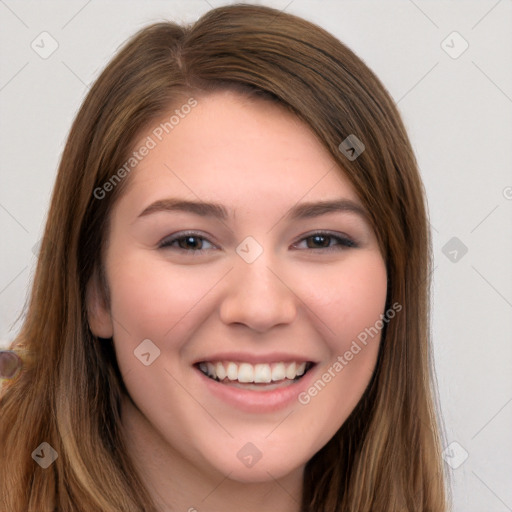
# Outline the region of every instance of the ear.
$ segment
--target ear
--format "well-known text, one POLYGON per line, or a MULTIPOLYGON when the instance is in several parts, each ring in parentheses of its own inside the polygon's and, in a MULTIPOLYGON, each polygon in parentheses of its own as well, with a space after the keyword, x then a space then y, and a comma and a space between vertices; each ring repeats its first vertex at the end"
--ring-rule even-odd
POLYGON ((96 271, 88 282, 86 293, 86 302, 88 322, 91 332, 96 336, 100 338, 111 338, 113 335, 113 325, 111 316, 104 291, 100 284, 100 280, 96 271))

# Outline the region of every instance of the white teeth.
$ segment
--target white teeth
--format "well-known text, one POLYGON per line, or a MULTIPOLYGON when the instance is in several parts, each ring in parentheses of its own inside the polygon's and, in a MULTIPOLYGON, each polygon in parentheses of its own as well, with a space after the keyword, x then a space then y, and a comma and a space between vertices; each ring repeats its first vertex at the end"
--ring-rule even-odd
POLYGON ((268 383, 272 381, 271 374, 271 370, 270 365, 266 364, 256 364, 254 368, 255 368, 254 373, 254 383, 268 383))
POLYGON ((296 370, 296 363, 290 363, 286 369, 286 377, 289 379, 293 379, 297 375, 296 370))
POLYGON ((199 364, 199 369, 204 373, 216 380, 223 381, 226 377, 231 381, 237 381, 241 383, 268 383, 286 380, 284 379, 293 380, 305 374, 307 363, 298 363, 294 362, 288 363, 281 362, 269 364, 262 363, 253 365, 249 363, 238 363, 226 361, 218 362, 204 362, 199 364))
POLYGON ((244 382, 254 382, 253 375, 254 377, 254 369, 252 365, 247 363, 241 363, 238 369, 238 381, 243 383, 244 382))
POLYGON ((227 375, 228 379, 232 381, 237 380, 238 376, 238 367, 235 363, 231 362, 227 364, 227 375))
POLYGON ((272 369, 272 381, 277 381, 285 379, 286 375, 286 368, 284 363, 277 363, 272 369))
POLYGON ((216 373, 215 372, 215 368, 213 364, 209 362, 207 364, 207 371, 209 376, 214 377, 215 377, 216 373))
POLYGON ((215 366, 216 376, 220 379, 218 380, 223 380, 226 376, 227 374, 225 369, 222 363, 217 363, 215 366))

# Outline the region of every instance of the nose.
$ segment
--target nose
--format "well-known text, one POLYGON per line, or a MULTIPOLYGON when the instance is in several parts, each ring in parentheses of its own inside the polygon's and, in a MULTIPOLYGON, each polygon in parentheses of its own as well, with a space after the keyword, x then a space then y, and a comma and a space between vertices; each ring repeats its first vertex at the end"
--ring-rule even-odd
POLYGON ((235 268, 228 275, 227 290, 220 308, 220 318, 227 325, 242 324, 257 332, 264 332, 275 326, 290 324, 296 318, 298 299, 289 280, 281 276, 282 272, 277 271, 276 266, 269 258, 264 257, 265 252, 257 260, 251 263, 247 263, 241 259, 235 263, 235 268))

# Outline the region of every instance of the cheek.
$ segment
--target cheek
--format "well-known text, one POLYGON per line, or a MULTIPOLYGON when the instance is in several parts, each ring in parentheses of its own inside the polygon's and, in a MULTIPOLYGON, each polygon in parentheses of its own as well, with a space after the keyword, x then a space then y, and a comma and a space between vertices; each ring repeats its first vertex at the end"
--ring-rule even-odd
POLYGON ((315 314, 324 326, 325 339, 333 350, 345 352, 350 346, 350 342, 368 327, 373 326, 384 312, 387 290, 387 276, 385 264, 379 253, 370 251, 363 253, 354 253, 351 258, 335 266, 319 266, 313 269, 299 281, 295 279, 303 293, 303 299, 315 314))
POLYGON ((112 313, 116 321, 122 325, 133 337, 162 339, 186 319, 187 315, 198 305, 219 278, 216 272, 199 270, 199 266, 176 266, 162 259, 133 255, 116 261, 120 262, 111 270, 112 313))
POLYGON ((328 350, 328 356, 317 370, 316 378, 303 395, 299 397, 299 401, 309 413, 303 416, 311 429, 320 429, 323 434, 317 440, 320 447, 322 442, 328 440, 345 421, 356 406, 363 394, 371 378, 377 359, 382 327, 381 317, 384 313, 387 290, 387 277, 385 263, 379 255, 369 253, 340 266, 338 271, 329 271, 317 270, 313 276, 309 275, 308 282, 317 282, 316 288, 309 287, 309 306, 324 325, 324 341, 328 350))
MULTIPOLYGON (((162 258, 149 258, 143 253, 135 251, 123 256, 112 254, 112 261, 116 262, 110 269, 110 282, 113 318, 121 326, 120 333, 124 338, 127 332, 133 337, 133 343, 139 343, 144 339, 180 339, 177 335, 185 326, 191 330, 193 318, 202 310, 201 303, 208 300, 208 296, 226 273, 225 268, 196 265, 175 265, 162 258)), ((350 342, 378 319, 384 308, 387 286, 385 265, 378 253, 366 252, 360 255, 356 253, 340 265, 313 265, 306 270, 294 268, 288 280, 294 284, 294 290, 309 311, 314 313, 310 320, 315 323, 333 353, 343 353, 350 348, 350 342)))

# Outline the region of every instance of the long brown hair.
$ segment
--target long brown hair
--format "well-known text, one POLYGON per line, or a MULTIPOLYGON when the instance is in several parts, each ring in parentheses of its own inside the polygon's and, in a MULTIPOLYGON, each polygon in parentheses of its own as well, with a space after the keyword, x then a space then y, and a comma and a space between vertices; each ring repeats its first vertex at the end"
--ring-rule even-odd
POLYGON ((145 512, 157 510, 129 458, 121 433, 120 403, 124 388, 111 342, 98 343, 88 327, 86 304, 87 285, 94 278, 102 279, 102 259, 108 232, 109 212, 129 180, 129 175, 99 199, 97 191, 120 170, 133 150, 134 141, 148 125, 187 98, 226 88, 280 103, 305 121, 344 171, 370 215, 389 274, 387 305, 399 303, 403 310, 384 328, 376 369, 360 403, 326 446, 313 456, 305 467, 302 512, 347 512, 446 511, 446 496, 429 340, 429 292, 431 252, 424 193, 413 151, 396 106, 380 81, 352 51, 323 29, 298 17, 268 7, 237 5, 213 9, 187 28, 167 21, 147 26, 129 40, 95 82, 74 121, 59 168, 23 329, 10 347, 21 355, 25 364, 17 378, 4 381, 0 402, 0 509, 14 512, 66 510, 89 512, 145 512), (45 441, 59 454, 48 470, 35 463, 30 454, 45 441), (338 147, 351 134, 366 145, 357 159, 348 158, 338 147))

